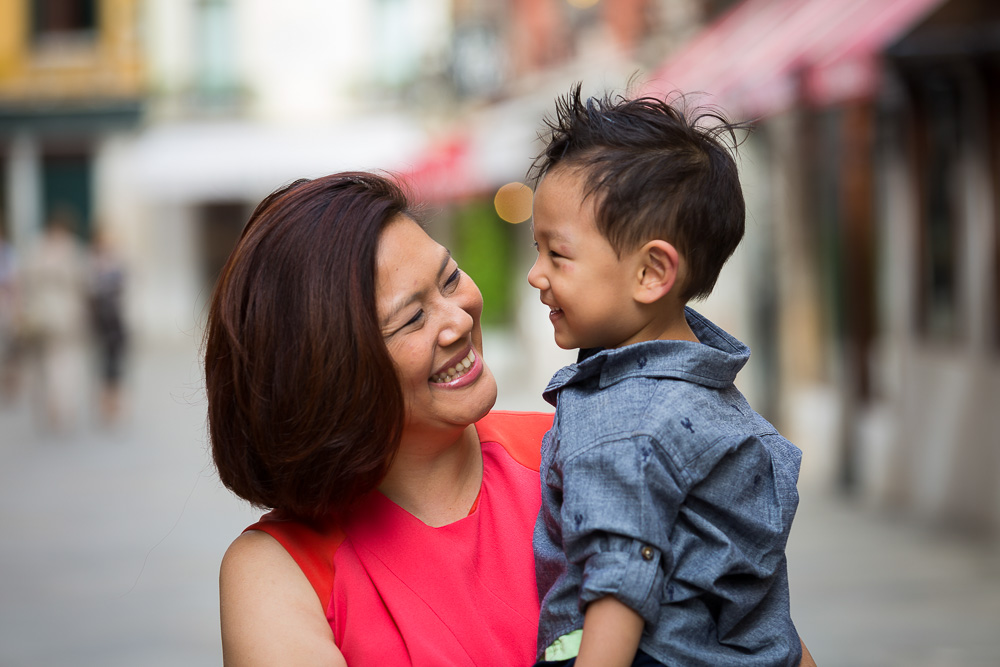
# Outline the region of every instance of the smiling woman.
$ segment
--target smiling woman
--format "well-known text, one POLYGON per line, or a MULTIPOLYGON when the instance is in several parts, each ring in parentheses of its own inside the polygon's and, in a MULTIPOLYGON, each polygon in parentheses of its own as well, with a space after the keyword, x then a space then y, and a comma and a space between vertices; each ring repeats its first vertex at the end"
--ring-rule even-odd
POLYGON ((293 184, 270 195, 256 208, 222 273, 210 307, 205 362, 213 452, 221 480, 238 495, 271 512, 234 541, 223 560, 220 582, 224 657, 227 665, 525 665, 534 662, 538 607, 531 538, 540 501, 538 471, 540 439, 551 424, 551 415, 491 412, 498 389, 482 354, 482 294, 449 254, 416 224, 404 195, 392 181, 369 173, 345 173, 293 184))

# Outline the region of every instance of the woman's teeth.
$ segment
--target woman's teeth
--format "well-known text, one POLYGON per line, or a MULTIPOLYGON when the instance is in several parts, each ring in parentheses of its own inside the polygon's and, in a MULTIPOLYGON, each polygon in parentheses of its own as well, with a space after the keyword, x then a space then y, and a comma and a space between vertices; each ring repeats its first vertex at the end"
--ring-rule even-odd
POLYGON ((475 354, 473 350, 470 350, 469 354, 461 361, 454 366, 447 369, 447 371, 431 376, 430 381, 434 383, 447 383, 465 374, 475 361, 475 354))

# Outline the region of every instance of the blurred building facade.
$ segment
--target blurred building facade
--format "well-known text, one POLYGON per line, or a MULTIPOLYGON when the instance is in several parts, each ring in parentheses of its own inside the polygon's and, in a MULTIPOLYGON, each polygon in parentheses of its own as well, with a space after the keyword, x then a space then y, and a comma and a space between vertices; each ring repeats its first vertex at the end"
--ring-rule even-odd
POLYGON ((212 282, 255 202, 290 180, 346 169, 385 169, 402 175, 427 208, 428 226, 454 253, 483 289, 496 348, 489 351, 502 385, 538 392, 554 369, 573 356, 555 348, 544 312, 523 277, 533 258, 529 226, 503 223, 493 210, 492 195, 505 183, 524 180, 553 99, 581 80, 585 93, 626 89, 659 93, 681 90, 738 118, 757 118, 756 129, 739 150, 749 211, 747 241, 725 270, 715 293, 701 308, 755 349, 742 387, 764 414, 809 448, 804 476, 979 533, 1000 530, 1000 424, 990 399, 1000 388, 1000 254, 997 11, 989 0, 270 0, 10 0, 0 5, 0 202, 4 229, 20 248, 30 244, 53 211, 70 209, 84 239, 100 224, 114 234, 132 267, 128 316, 141 335, 195 337, 212 282))
POLYGON ((54 216, 70 219, 80 237, 89 239, 97 213, 94 197, 100 158, 115 135, 127 131, 138 123, 145 91, 142 75, 142 58, 137 31, 136 0, 95 0, 76 2, 41 0, 33 2, 4 2, 0 8, 0 148, 2 176, 0 199, 4 231, 17 247, 28 247, 39 235, 45 221, 54 216))
POLYGON ((916 508, 951 525, 965 526, 976 532, 1000 529, 1000 416, 995 398, 1000 390, 1000 5, 986 1, 952 0, 941 5, 886 51, 887 84, 879 101, 881 140, 877 147, 884 194, 881 231, 886 241, 878 266, 883 269, 882 325, 873 361, 885 378, 882 394, 896 428, 891 436, 883 495, 891 502, 916 508))
POLYGON ((347 169, 405 169, 423 145, 424 134, 419 116, 404 112, 391 94, 426 63, 439 59, 447 16, 443 2, 365 2, 309 0, 275 3, 264 0, 143 0, 141 22, 145 62, 147 111, 140 133, 120 145, 107 167, 107 180, 115 186, 113 217, 133 233, 134 255, 144 258, 137 280, 143 283, 145 300, 132 303, 136 321, 151 335, 200 335, 197 327, 216 276, 253 206, 267 193, 296 179, 347 169))
POLYGON ((750 197, 753 218, 769 230, 756 252, 762 266, 775 267, 758 285, 750 327, 774 354, 766 356, 774 381, 768 384, 773 417, 808 442, 823 442, 830 483, 885 505, 899 507, 951 528, 995 536, 1000 528, 1000 433, 994 396, 1000 387, 1000 250, 1000 214, 997 207, 1000 148, 997 66, 1000 61, 1000 12, 994 3, 977 0, 884 0, 842 3, 747 0, 727 12, 666 63, 658 75, 659 86, 708 91, 713 102, 759 120, 749 148, 759 162, 750 181, 761 185, 750 197), (710 56, 724 45, 730 56, 710 56))

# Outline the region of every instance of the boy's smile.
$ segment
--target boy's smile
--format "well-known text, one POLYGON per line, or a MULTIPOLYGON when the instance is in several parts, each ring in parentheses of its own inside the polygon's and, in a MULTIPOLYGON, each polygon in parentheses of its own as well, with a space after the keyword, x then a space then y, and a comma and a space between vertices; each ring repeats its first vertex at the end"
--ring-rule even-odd
POLYGON ((644 325, 640 310, 631 295, 638 267, 632 253, 623 253, 620 258, 597 228, 594 215, 594 197, 584 198, 584 177, 580 171, 569 167, 560 167, 547 174, 537 188, 534 200, 534 236, 539 255, 528 275, 528 282, 539 290, 541 302, 550 308, 549 318, 554 327, 556 343, 563 348, 617 347, 629 343, 644 325))

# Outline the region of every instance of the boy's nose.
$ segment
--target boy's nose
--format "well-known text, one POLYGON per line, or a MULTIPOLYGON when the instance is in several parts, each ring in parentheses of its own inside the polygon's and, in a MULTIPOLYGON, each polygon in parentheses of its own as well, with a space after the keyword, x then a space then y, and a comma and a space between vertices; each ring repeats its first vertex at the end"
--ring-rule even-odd
POLYGON ((547 282, 541 269, 539 266, 539 261, 537 257, 527 275, 527 279, 530 285, 536 289, 543 290, 547 288, 547 282))

